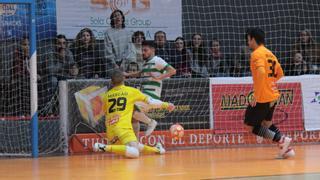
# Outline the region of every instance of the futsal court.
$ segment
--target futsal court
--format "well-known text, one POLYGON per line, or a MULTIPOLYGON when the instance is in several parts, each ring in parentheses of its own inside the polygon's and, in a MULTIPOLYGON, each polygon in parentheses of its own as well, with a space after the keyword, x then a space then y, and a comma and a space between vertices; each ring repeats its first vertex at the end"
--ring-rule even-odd
POLYGON ((37 159, 24 158, 10 159, 0 159, 0 179, 14 180, 23 179, 31 179, 36 180, 40 179, 53 180, 69 180, 73 179, 78 180, 109 179, 201 179, 205 180, 216 179, 297 179, 320 179, 320 145, 298 145, 293 148, 295 148, 296 156, 289 159, 274 159, 277 152, 277 147, 257 147, 235 148, 202 149, 182 150, 176 150, 170 151, 163 155, 143 155, 137 159, 127 159, 120 156, 103 153, 95 153, 83 155, 48 157, 44 157, 37 159))

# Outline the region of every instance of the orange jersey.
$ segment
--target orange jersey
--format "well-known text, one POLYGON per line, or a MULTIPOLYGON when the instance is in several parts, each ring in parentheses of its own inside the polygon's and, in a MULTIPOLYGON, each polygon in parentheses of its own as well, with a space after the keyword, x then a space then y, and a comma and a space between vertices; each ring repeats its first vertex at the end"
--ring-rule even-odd
POLYGON ((283 75, 283 71, 276 57, 272 52, 262 45, 261 45, 251 53, 250 63, 250 67, 253 79, 254 96, 257 102, 261 103, 270 102, 276 100, 279 96, 280 95, 276 85, 276 81, 280 79, 283 75), (264 76, 257 77, 261 74, 257 74, 263 71, 264 69, 264 73, 260 73, 264 76), (257 70, 262 67, 263 69, 257 70))

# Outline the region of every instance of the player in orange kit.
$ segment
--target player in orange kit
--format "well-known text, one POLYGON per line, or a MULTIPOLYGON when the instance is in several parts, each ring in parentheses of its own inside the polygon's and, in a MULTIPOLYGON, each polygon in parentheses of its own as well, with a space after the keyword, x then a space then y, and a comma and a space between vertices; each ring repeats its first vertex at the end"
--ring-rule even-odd
POLYGON ((290 146, 292 139, 283 135, 280 131, 272 122, 272 117, 280 94, 277 88, 276 83, 280 78, 284 76, 283 71, 275 55, 268 49, 264 45, 264 39, 265 35, 264 31, 258 28, 249 28, 246 33, 247 42, 248 46, 252 49, 250 60, 250 67, 252 75, 253 81, 253 96, 252 100, 248 106, 245 113, 245 118, 244 122, 250 132, 263 138, 270 139, 279 144, 280 151, 279 152, 279 158, 285 157, 290 151, 293 152, 293 150, 290 146))

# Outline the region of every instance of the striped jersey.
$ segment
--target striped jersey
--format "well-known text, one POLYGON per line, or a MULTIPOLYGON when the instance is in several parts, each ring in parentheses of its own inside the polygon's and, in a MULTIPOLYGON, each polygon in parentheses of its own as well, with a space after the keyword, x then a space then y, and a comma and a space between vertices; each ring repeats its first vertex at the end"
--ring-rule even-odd
POLYGON ((156 56, 154 56, 154 57, 144 64, 142 70, 142 77, 147 78, 147 80, 142 83, 142 92, 146 95, 152 98, 156 99, 160 99, 161 95, 162 85, 162 81, 160 80, 155 80, 151 77, 158 77, 162 74, 163 74, 166 68, 166 67, 170 66, 169 64, 160 57, 156 56))

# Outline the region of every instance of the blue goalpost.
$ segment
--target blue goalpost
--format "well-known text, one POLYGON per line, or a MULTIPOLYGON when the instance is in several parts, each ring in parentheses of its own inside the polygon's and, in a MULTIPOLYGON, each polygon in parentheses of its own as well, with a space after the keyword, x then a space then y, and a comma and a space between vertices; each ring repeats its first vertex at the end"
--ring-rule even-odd
POLYGON ((36 41, 36 4, 35 0, 0 0, 1 5, 2 4, 24 4, 28 6, 30 14, 29 21, 30 27, 29 25, 29 30, 30 52, 30 79, 31 101, 31 136, 32 156, 33 158, 37 158, 39 155, 39 147, 38 126, 38 102, 37 81, 37 62, 36 41))

